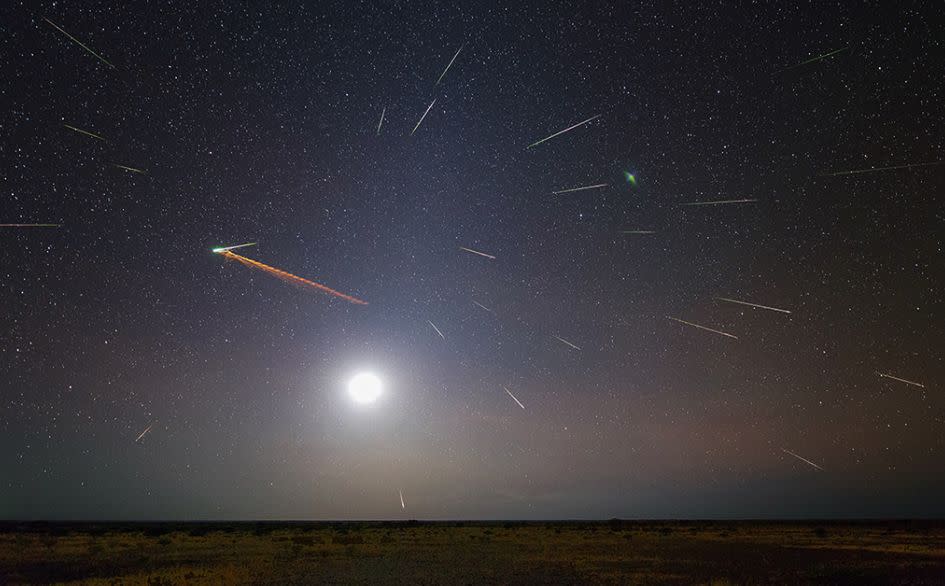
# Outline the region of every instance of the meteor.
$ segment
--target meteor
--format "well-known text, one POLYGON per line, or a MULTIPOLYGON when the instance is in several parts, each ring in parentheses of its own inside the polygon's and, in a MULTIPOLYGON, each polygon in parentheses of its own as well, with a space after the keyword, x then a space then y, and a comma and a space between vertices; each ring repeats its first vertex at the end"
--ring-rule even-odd
POLYGON ((223 249, 219 254, 228 259, 235 260, 248 267, 258 269, 268 273, 289 283, 299 285, 319 291, 345 300, 354 304, 363 305, 367 305, 367 302, 349 295, 339 292, 320 284, 254 260, 239 255, 229 250, 223 249))
POLYGON ((134 443, 136 443, 141 439, 150 431, 153 426, 153 422, 137 437, 134 443))
POLYGON ((414 129, 411 131, 410 136, 414 136, 413 135, 419 127, 425 118, 428 113, 435 103, 436 99, 434 99, 421 117, 414 129))
POLYGON ((570 347, 577 350, 581 350, 581 348, 562 338, 556 335, 553 335, 555 338, 570 347))
POLYGON ((727 298, 715 297, 716 300, 724 301, 726 302, 744 305, 767 310, 789 314, 791 313, 791 311, 753 303, 731 299, 727 298))
POLYGON ((601 116, 599 114, 573 125, 565 129, 555 133, 530 145, 526 149, 531 148, 547 141, 555 137, 570 131, 587 123, 592 121, 601 116))
POLYGON ((728 337, 735 339, 738 339, 737 336, 718 330, 706 327, 701 325, 686 321, 670 316, 666 316, 667 318, 683 324, 687 325, 707 331, 728 337))
POLYGON ((844 47, 839 49, 838 49, 816 57, 807 60, 790 67, 786 68, 784 71, 792 69, 814 62, 824 59, 844 51, 850 47, 844 47))
POLYGON ((402 490, 399 490, 400 502, 403 510, 404 508, 405 510, 405 504, 402 492, 402 490))
POLYGON ((103 141, 107 140, 103 137, 94 133, 66 124, 63 124, 63 126, 78 133, 80 133, 103 141))
POLYGON ((657 233, 655 231, 645 230, 626 230, 621 232, 624 234, 636 234, 640 235, 653 234, 657 233))
POLYGON ((846 171, 842 171, 822 174, 821 176, 839 176, 850 175, 874 172, 892 170, 906 169, 915 167, 932 166, 945 164, 945 161, 919 163, 891 166, 874 168, 846 171))
POLYGON ((750 203, 757 202, 757 199, 733 199, 731 200, 717 200, 713 201, 691 202, 679 204, 679 205, 684 206, 700 206, 721 205, 741 203, 750 203))
POLYGON ((442 333, 432 321, 428 320, 428 322, 440 337, 445 341, 445 337, 442 333))
POLYGON ((142 170, 118 164, 114 164, 112 165, 118 168, 129 172, 141 174, 146 174, 146 172, 142 170))
POLYGON ((230 250, 236 249, 253 246, 257 245, 259 243, 253 242, 252 243, 248 243, 226 247, 222 247, 214 248, 211 250, 213 253, 220 254, 230 250))
POLYGON ((25 228, 30 227, 60 227, 60 224, 42 223, 23 224, 13 223, 9 223, 7 224, 0 224, 0 227, 25 228))
POLYGON ((49 19, 44 17, 44 20, 55 28, 60 32, 91 54, 104 63, 113 69, 117 68, 94 51, 71 35, 58 26, 49 19))
POLYGON ((885 373, 876 372, 877 375, 884 378, 888 378, 894 380, 910 385, 919 387, 924 389, 926 385, 912 381, 904 379, 885 373))
POLYGON ((478 251, 464 247, 460 246, 459 249, 467 252, 488 258, 495 261, 496 257, 491 255, 478 251))
POLYGON ((436 82, 437 86, 450 68, 464 46, 464 44, 459 47, 459 48, 436 82))
POLYGON ((819 466, 813 462, 807 459, 802 457, 795 453, 789 450, 782 448, 782 452, 786 453, 806 463, 819 470, 823 471, 823 468, 819 466))
POLYGON ((507 387, 503 386, 502 388, 506 391, 509 396, 524 410, 525 408, 523 404, 515 397, 507 387))
POLYGON ((606 187, 610 185, 606 183, 601 183, 603 184, 598 184, 585 186, 566 189, 565 190, 553 191, 552 194, 555 195, 586 190, 596 189, 606 187))
POLYGON ((473 303, 483 309, 487 311, 495 313, 492 310, 480 303, 474 300, 472 300, 473 303))
POLYGON ((386 105, 382 110, 382 112, 376 133, 378 137, 380 135, 381 127, 383 123, 385 114, 386 112, 386 105))

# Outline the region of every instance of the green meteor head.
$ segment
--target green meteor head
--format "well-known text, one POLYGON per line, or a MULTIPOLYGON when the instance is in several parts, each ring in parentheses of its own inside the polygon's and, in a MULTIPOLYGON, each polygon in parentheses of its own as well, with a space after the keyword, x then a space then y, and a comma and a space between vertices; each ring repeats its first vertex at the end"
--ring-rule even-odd
POLYGON ((632 186, 636 186, 637 181, 636 180, 635 175, 632 174, 626 171, 625 170, 624 174, 626 181, 632 186))

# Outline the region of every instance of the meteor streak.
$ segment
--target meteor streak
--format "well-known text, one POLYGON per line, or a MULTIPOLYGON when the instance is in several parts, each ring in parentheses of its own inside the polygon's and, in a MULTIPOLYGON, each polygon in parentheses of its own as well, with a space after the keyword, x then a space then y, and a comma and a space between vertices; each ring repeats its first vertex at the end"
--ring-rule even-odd
POLYGON ((523 404, 515 397, 507 387, 503 386, 502 388, 506 391, 509 396, 524 410, 525 408, 523 404))
POLYGON ((598 184, 585 186, 566 189, 564 190, 554 191, 551 193, 555 195, 560 194, 574 192, 602 188, 610 185, 606 183, 601 183, 603 184, 598 184))
POLYGON ((29 224, 8 223, 6 224, 0 224, 0 227, 27 228, 25 227, 59 227, 62 225, 58 224, 35 223, 29 224))
POLYGON ((381 127, 383 123, 385 114, 386 112, 386 105, 382 110, 382 112, 378 126, 376 132, 378 136, 380 135, 381 127))
POLYGON ((782 452, 786 453, 806 463, 819 470, 823 471, 823 468, 811 461, 789 450, 782 448, 782 452))
POLYGON ((242 256, 235 253, 230 250, 223 249, 219 254, 228 259, 235 260, 248 267, 261 270, 292 284, 300 285, 317 290, 359 305, 367 305, 367 302, 334 290, 323 285, 262 263, 242 256))
POLYGON ((653 234, 657 233, 655 231, 643 230, 626 230, 621 232, 624 234, 653 234))
POLYGON ((910 385, 916 386, 924 389, 926 385, 912 381, 904 379, 885 373, 876 372, 877 375, 884 378, 888 378, 894 380, 910 385))
POLYGON ((428 322, 440 337, 445 341, 445 337, 442 333, 432 321, 428 320, 428 322))
POLYGON ((838 49, 816 57, 807 60, 790 67, 786 68, 784 71, 790 70, 810 63, 824 59, 844 51, 850 47, 844 47, 839 49, 838 49))
POLYGON ((558 132, 555 133, 530 145, 525 148, 531 148, 549 140, 555 137, 570 131, 587 123, 601 116, 599 114, 594 116, 558 132))
POLYGON ((553 335, 556 339, 576 350, 581 350, 581 348, 562 338, 556 335, 553 335))
POLYGON ((117 68, 94 51, 58 26, 46 17, 43 19, 71 40, 101 61, 113 69, 117 68))
POLYGON ((473 303, 483 309, 490 312, 493 312, 493 310, 492 310, 478 302, 474 300, 472 300, 473 303))
POLYGON ((459 47, 459 48, 455 54, 438 79, 435 85, 438 85, 449 69, 450 68, 464 46, 464 44, 459 47))
POLYGON ((684 206, 701 206, 720 205, 740 203, 748 203, 757 202, 757 199, 735 199, 731 200, 719 200, 711 201, 693 202, 678 204, 684 206))
POLYGON ((141 439, 150 431, 153 426, 153 422, 136 438, 135 443, 136 443, 141 439))
POLYGON ((403 510, 404 508, 405 510, 405 504, 402 492, 402 490, 399 490, 400 502, 403 510))
POLYGON ((211 251, 218 254, 231 250, 241 248, 253 246, 257 245, 256 241, 251 243, 248 243, 237 245, 225 247, 213 248, 211 251))
POLYGON ((935 162, 918 163, 892 166, 874 168, 846 171, 842 171, 822 174, 821 176, 840 176, 876 172, 880 171, 906 169, 915 167, 932 166, 945 164, 945 161, 939 161, 935 162))
POLYGON ((728 337, 735 339, 738 339, 737 336, 718 330, 706 327, 701 325, 686 321, 670 316, 666 316, 667 318, 683 324, 728 337))
POLYGON ((410 134, 410 136, 414 136, 413 135, 419 127, 425 118, 428 113, 435 103, 436 99, 434 99, 423 114, 415 127, 410 134))
POLYGON ((753 303, 731 299, 727 298, 715 297, 717 300, 759 308, 783 313, 790 314, 791 311, 753 303))
POLYGON ((63 124, 63 126, 78 133, 80 133, 100 140, 104 141, 107 140, 103 137, 94 133, 66 124, 63 124))
POLYGON ((118 164, 114 164, 112 165, 118 168, 129 172, 141 174, 146 174, 146 172, 142 170, 118 164))
POLYGON ((496 257, 491 255, 478 251, 464 247, 460 246, 459 249, 474 254, 488 258, 495 261, 496 257))

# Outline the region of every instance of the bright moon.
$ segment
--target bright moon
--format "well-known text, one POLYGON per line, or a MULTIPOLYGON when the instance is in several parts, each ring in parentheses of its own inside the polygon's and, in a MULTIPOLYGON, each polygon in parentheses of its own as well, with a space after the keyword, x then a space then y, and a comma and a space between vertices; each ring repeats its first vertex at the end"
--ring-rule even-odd
POLYGON ((348 384, 348 392, 354 401, 363 404, 367 404, 375 402, 380 396, 382 392, 382 382, 376 375, 369 373, 359 373, 350 380, 348 384))

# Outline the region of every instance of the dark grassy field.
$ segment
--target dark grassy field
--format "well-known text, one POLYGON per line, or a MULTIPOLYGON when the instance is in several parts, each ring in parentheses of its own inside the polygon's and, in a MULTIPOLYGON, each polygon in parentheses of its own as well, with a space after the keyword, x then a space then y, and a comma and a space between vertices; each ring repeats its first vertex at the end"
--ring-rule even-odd
POLYGON ((303 583, 462 584, 632 583, 725 584, 945 584, 945 522, 783 523, 743 522, 510 522, 215 523, 0 523, 0 583, 165 584, 299 584, 303 583))

